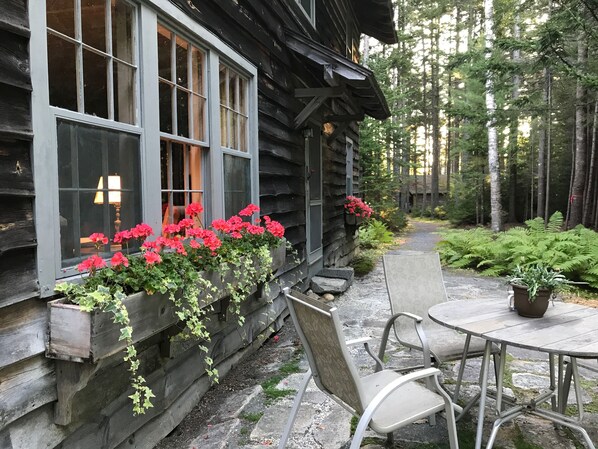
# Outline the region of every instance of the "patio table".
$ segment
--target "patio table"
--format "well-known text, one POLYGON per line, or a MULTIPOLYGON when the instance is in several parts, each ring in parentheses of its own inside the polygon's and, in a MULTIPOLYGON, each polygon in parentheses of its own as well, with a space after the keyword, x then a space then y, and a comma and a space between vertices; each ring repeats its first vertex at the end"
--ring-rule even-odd
MULTIPOLYGON (((468 337, 477 336, 486 339, 485 351, 480 375, 481 391, 479 402, 479 416, 477 428, 475 449, 481 449, 486 399, 487 397, 489 365, 492 343, 500 344, 501 354, 497 379, 496 410, 498 414, 486 447, 491 448, 500 425, 524 413, 531 413, 548 419, 560 424, 580 431, 590 449, 596 449, 587 432, 581 425, 583 409, 576 358, 598 358, 598 309, 586 307, 581 305, 555 301, 542 318, 527 318, 519 316, 516 311, 511 309, 506 299, 487 299, 483 300, 471 300, 449 301, 429 308, 429 316, 433 321, 450 328, 466 333, 468 337), (502 384, 504 375, 507 345, 548 353, 551 379, 549 391, 543 393, 526 404, 509 403, 510 408, 503 410, 502 384), (564 415, 568 393, 567 376, 572 376, 576 391, 578 410, 577 418, 564 415), (552 403, 552 409, 536 407, 550 399, 552 403), (554 357, 558 358, 558 374, 555 381, 554 357), (565 356, 570 358, 565 375, 563 370, 565 356)), ((466 360, 462 360, 463 367, 466 360)))

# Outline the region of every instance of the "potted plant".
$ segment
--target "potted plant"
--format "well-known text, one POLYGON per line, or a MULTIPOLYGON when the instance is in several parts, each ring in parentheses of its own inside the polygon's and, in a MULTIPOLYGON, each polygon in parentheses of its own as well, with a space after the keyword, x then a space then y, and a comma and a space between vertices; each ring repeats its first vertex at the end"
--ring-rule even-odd
POLYGON ((350 195, 346 197, 344 206, 345 210, 345 220, 346 224, 354 226, 362 223, 365 218, 369 218, 373 212, 372 208, 360 198, 350 195))
POLYGON ((519 315, 526 317, 542 317, 548 308, 548 304, 555 290, 565 284, 569 283, 565 276, 545 265, 539 263, 534 265, 524 266, 517 265, 507 280, 513 289, 514 306, 519 315))

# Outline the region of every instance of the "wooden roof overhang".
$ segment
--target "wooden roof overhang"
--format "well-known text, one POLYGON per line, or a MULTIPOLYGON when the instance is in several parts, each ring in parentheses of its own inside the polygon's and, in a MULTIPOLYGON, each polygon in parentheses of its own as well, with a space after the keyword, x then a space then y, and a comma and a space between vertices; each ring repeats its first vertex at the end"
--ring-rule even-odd
POLYGON ((362 33, 375 38, 381 42, 388 44, 394 44, 398 42, 394 21, 393 9, 391 0, 352 0, 352 5, 359 23, 359 28, 362 33))
POLYGON ((372 71, 340 55, 334 51, 302 35, 287 29, 285 31, 287 47, 308 62, 308 67, 313 71, 317 71, 323 82, 320 86, 301 88, 295 90, 295 97, 300 98, 312 98, 296 117, 294 123, 295 130, 300 128, 315 111, 329 98, 342 97, 351 107, 351 113, 324 116, 324 122, 339 122, 347 124, 352 121, 362 121, 365 115, 378 119, 387 119, 391 114, 385 98, 372 71))

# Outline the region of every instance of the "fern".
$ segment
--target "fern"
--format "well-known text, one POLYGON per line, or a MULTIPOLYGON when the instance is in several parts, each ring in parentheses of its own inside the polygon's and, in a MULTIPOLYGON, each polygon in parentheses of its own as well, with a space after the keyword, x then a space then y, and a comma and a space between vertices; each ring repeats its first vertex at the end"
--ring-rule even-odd
POLYGON ((443 264, 458 268, 475 268, 484 275, 495 276, 504 275, 514 270, 516 266, 527 267, 539 264, 559 271, 570 280, 587 282, 592 288, 598 288, 598 233, 580 226, 568 231, 562 231, 563 217, 560 212, 555 212, 550 218, 546 226, 541 218, 526 221, 525 226, 513 228, 508 231, 495 234, 486 229, 480 228, 469 230, 454 230, 441 233, 442 241, 437 245, 443 264))

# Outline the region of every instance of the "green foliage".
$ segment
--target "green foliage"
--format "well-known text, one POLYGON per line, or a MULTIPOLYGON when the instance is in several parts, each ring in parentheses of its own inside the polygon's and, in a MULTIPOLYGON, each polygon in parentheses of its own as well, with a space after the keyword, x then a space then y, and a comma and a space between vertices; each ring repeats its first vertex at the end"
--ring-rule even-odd
POLYGON ((240 417, 245 420, 253 423, 257 423, 260 420, 264 413, 262 412, 248 412, 247 413, 243 413, 240 417))
POLYGON ((580 226, 568 231, 560 231, 563 220, 562 213, 556 212, 550 219, 545 230, 542 219, 529 220, 524 227, 516 227, 505 232, 493 233, 483 228, 461 231, 452 230, 443 233, 443 239, 439 244, 440 255, 445 264, 459 268, 473 268, 479 270, 485 275, 500 276, 513 272, 518 265, 525 268, 539 264, 562 273, 568 280, 586 282, 594 289, 598 289, 598 233, 580 226))
POLYGON ((365 248, 377 248, 381 245, 391 243, 393 240, 393 234, 388 229, 386 225, 381 221, 375 219, 371 219, 366 222, 364 226, 360 227, 358 232, 360 245, 365 248))
POLYGON ((363 276, 367 274, 373 270, 375 266, 375 259, 374 255, 368 252, 363 252, 352 259, 351 265, 354 269, 355 276, 363 276))
POLYGON ((388 229, 394 232, 398 232, 405 228, 408 222, 406 214, 397 207, 393 206, 394 207, 382 207, 377 214, 378 219, 386 225, 388 229))

